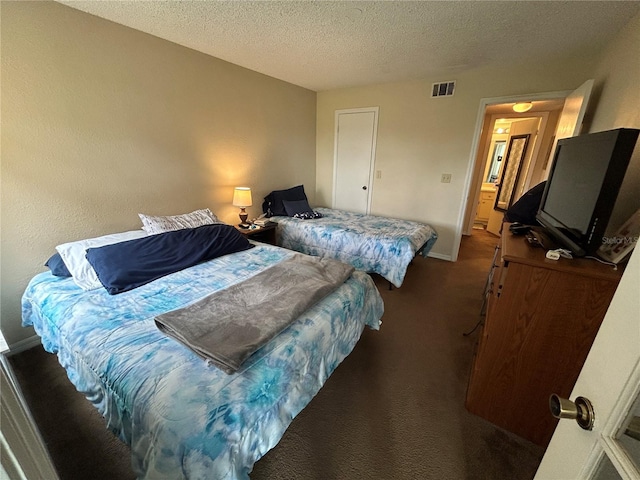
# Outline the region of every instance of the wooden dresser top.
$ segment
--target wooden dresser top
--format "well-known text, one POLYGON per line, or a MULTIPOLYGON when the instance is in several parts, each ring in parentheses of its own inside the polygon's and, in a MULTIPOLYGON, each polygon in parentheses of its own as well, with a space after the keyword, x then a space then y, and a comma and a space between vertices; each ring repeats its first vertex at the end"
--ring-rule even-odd
POLYGON ((505 222, 502 232, 501 246, 502 244, 501 257, 504 262, 513 262, 543 268, 572 273, 615 281, 618 282, 624 270, 624 265, 618 265, 617 271, 610 265, 603 264, 592 258, 583 257, 579 258, 567 259, 562 257, 558 260, 552 260, 545 258, 546 250, 540 247, 532 246, 527 240, 524 235, 514 235, 509 232, 509 224, 505 222))

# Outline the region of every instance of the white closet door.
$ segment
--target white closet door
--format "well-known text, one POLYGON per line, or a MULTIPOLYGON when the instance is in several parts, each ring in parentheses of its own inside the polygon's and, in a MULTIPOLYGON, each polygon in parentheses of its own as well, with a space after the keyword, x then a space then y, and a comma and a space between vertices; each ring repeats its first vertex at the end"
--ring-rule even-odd
POLYGON ((336 111, 336 123, 334 169, 333 208, 368 214, 371 202, 377 130, 378 107, 361 109, 336 111))

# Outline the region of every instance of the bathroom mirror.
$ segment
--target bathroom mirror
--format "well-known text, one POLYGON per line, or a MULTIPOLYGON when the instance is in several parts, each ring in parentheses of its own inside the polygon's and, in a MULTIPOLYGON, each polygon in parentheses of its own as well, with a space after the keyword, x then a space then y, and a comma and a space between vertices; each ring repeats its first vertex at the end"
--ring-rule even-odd
POLYGON ((485 183, 494 183, 497 181, 500 171, 501 163, 504 157, 504 153, 506 146, 506 141, 502 140, 494 141, 493 152, 491 158, 491 163, 489 169, 488 169, 486 178, 484 180, 485 183))

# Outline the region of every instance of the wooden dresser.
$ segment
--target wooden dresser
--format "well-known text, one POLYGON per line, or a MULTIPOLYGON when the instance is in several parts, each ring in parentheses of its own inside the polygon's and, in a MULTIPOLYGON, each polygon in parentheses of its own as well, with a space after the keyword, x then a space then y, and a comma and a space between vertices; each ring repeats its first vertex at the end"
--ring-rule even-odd
POLYGON ((591 259, 562 259, 555 261, 544 258, 546 251, 529 245, 524 236, 513 236, 505 223, 498 253, 489 284, 486 317, 475 355, 466 398, 467 409, 497 425, 537 444, 546 447, 550 440, 558 420, 549 413, 548 399, 553 392, 568 399, 570 394, 622 275, 621 271, 591 259))

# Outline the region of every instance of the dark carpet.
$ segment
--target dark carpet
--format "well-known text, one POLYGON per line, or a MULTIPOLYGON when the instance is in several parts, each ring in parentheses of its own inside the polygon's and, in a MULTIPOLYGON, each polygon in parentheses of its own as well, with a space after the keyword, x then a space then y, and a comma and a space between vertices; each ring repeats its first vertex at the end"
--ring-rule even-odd
MULTIPOLYGON (((417 257, 409 268, 403 287, 389 291, 385 279, 373 277, 386 303, 381 331, 366 330, 354 350, 336 370, 315 398, 295 419, 278 445, 257 462, 251 475, 252 480, 267 479, 425 479, 532 480, 545 450, 465 411, 464 401, 473 353, 480 332, 462 336, 478 322, 484 284, 497 238, 483 231, 474 230, 472 237, 464 237, 457 263, 417 257)), ((73 388, 55 357, 38 347, 13 356, 10 360, 62 480, 89 479, 133 479, 128 449, 107 430, 103 419, 86 399, 73 388)))

